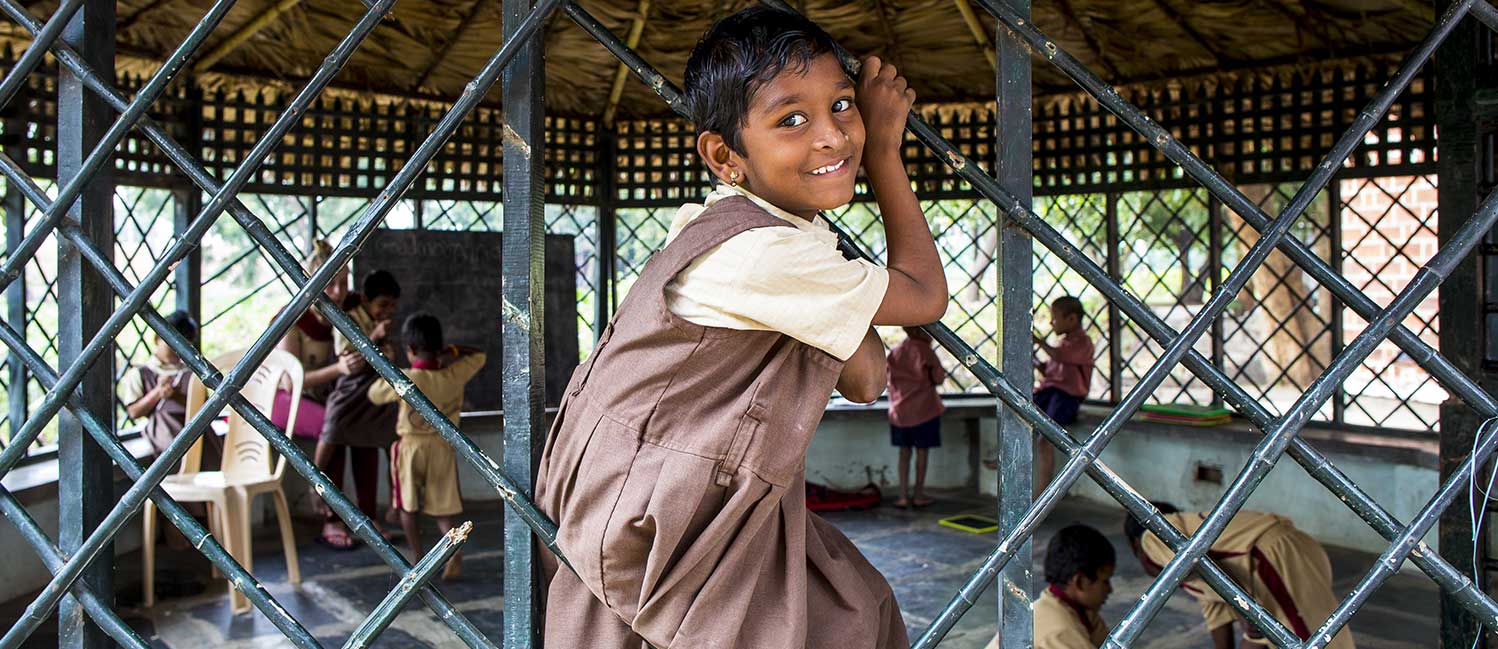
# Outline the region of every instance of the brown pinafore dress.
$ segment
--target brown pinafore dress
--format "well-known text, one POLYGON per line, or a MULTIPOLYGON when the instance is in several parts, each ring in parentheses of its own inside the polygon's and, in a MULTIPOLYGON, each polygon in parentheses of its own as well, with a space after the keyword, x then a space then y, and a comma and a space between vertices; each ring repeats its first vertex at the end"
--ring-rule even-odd
MULTIPOLYGON (((185 427, 187 415, 187 394, 192 372, 183 370, 170 379, 176 391, 172 397, 159 401, 150 413, 142 434, 150 443, 157 455, 164 453, 167 447, 185 427)), ((209 430, 200 437, 202 452, 199 462, 199 470, 204 471, 218 470, 221 462, 223 441, 221 436, 209 430)), ((156 385, 161 375, 153 367, 143 365, 138 368, 143 384, 148 390, 156 385)))
POLYGON ((843 361, 780 333, 704 327, 683 320, 666 309, 665 285, 700 255, 752 227, 790 227, 744 198, 727 198, 711 205, 648 263, 587 361, 574 372, 541 459, 536 492, 538 507, 559 523, 558 543, 578 573, 574 574, 543 551, 543 567, 548 578, 544 642, 549 649, 637 649, 646 641, 658 649, 880 649, 906 646, 905 626, 890 586, 842 533, 805 509, 804 454, 842 369, 843 361))

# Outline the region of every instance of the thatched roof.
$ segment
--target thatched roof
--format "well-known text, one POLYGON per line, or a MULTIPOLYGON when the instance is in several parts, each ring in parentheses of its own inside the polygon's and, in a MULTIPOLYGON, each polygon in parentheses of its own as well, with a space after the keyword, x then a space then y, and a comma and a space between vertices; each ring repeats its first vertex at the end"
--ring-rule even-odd
MULTIPOLYGON (((1034 23, 1114 84, 1342 59, 1350 62, 1411 48, 1431 26, 1434 12, 1423 0, 1035 0, 1034 23)), ((500 43, 499 0, 399 0, 393 13, 363 45, 334 85, 349 90, 396 96, 454 97, 500 43)), ((925 101, 986 100, 994 90, 993 72, 953 0, 809 0, 797 3, 856 54, 879 53, 899 63, 925 101)), ((213 65, 201 79, 210 84, 296 84, 309 75, 365 9, 357 0, 240 0, 204 48, 210 51, 276 4, 291 7, 213 65)), ((556 114, 599 115, 605 107, 617 62, 559 12, 546 27, 548 111, 556 114)), ((145 69, 175 47, 210 5, 212 0, 120 0, 118 47, 123 68, 145 69)), ((656 0, 650 4, 639 52, 677 82, 691 46, 712 20, 753 0, 678 1, 656 0)), ((584 0, 581 4, 622 37, 629 31, 639 0, 584 0)), ((630 79, 619 109, 623 116, 660 115, 665 108, 647 88, 630 79)), ((1067 92, 1074 86, 1042 59, 1035 61, 1034 78, 1038 93, 1067 92)), ((32 12, 49 16, 57 0, 33 3, 32 12)), ((975 6, 985 32, 992 36, 996 23, 975 6)), ((0 35, 20 36, 19 29, 7 22, 0 35)))

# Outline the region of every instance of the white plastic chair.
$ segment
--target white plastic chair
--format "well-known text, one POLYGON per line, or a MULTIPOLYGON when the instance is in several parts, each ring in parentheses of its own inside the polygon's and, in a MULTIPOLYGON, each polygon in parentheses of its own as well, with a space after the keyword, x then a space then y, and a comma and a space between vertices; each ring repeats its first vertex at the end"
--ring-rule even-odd
MULTIPOLYGON (((209 505, 209 525, 212 533, 232 556, 248 571, 252 568, 250 512, 257 495, 272 494, 290 583, 299 584, 301 579, 288 503, 281 486, 286 458, 275 455, 267 440, 231 408, 226 408, 230 418, 220 471, 199 471, 202 442, 201 438, 184 457, 179 473, 167 477, 160 487, 178 502, 203 502, 209 505)), ((299 360, 290 353, 278 349, 271 352, 240 392, 254 406, 269 417, 274 406, 278 386, 288 382, 291 398, 287 421, 295 422, 302 393, 303 372, 299 360)), ((155 603, 154 583, 156 519, 154 502, 145 502, 143 525, 144 543, 144 606, 149 607, 155 603)), ((189 420, 208 398, 206 387, 195 374, 190 381, 186 412, 189 420)), ((230 584, 231 609, 235 613, 248 612, 251 607, 246 597, 230 584)), ((213 365, 226 370, 238 363, 243 354, 242 350, 212 358, 213 365)))

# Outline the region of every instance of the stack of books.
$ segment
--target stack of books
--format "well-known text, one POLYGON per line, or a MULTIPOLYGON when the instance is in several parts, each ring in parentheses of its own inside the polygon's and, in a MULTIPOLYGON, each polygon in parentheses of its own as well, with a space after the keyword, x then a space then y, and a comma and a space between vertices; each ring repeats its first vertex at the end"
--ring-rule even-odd
POLYGON ((1157 422, 1193 426, 1214 426, 1231 422, 1231 411, 1223 407, 1203 406, 1184 404, 1151 404, 1142 406, 1140 419, 1144 421, 1157 422))

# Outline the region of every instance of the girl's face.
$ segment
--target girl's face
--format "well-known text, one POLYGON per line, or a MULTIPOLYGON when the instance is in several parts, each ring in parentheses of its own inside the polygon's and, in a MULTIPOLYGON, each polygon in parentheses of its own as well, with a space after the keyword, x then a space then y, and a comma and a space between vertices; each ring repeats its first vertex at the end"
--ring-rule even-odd
POLYGON ((819 213, 851 202, 865 138, 864 126, 854 100, 854 86, 832 53, 814 58, 803 71, 786 70, 760 87, 753 98, 740 133, 741 145, 747 155, 741 155, 722 145, 703 157, 721 164, 709 164, 722 181, 730 181, 733 171, 738 172, 738 184, 761 198, 807 220, 819 213))

